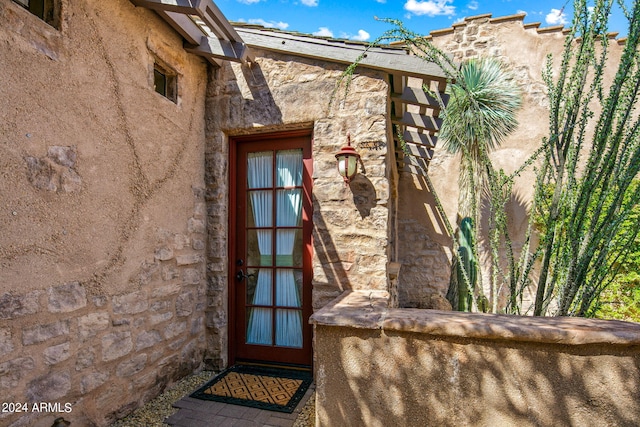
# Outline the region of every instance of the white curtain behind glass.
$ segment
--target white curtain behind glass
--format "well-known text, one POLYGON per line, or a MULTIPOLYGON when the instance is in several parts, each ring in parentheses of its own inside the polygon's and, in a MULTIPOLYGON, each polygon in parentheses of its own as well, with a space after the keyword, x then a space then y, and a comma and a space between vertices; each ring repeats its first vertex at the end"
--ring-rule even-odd
MULTIPOLYGON (((278 190, 276 200, 276 226, 281 227, 296 227, 301 224, 302 216, 302 192, 300 188, 278 190)), ((276 346, 302 347, 302 319, 300 310, 278 309, 276 313, 276 346)), ((301 150, 278 151, 276 157, 277 179, 276 186, 281 187, 302 186, 302 154, 301 150)), ((277 268, 276 273, 276 305, 283 307, 301 307, 301 301, 293 270, 289 268, 285 269, 277 268)), ((277 266, 293 266, 293 258, 294 246, 298 229, 278 229, 276 239, 276 254, 277 266)))
MULTIPOLYGON (((273 160, 272 152, 248 153, 248 183, 249 189, 256 188, 268 188, 273 186, 273 178, 272 174, 273 160)), ((259 307, 250 308, 249 322, 247 329, 247 344, 272 344, 272 332, 271 309, 259 307)), ((273 223, 272 190, 251 191, 250 196, 252 211, 256 227, 271 227, 273 223)), ((252 304, 257 305, 272 305, 272 277, 271 270, 261 268, 258 272, 256 288, 252 304)), ((258 246, 262 266, 262 260, 270 260, 272 253, 272 230, 263 230, 257 229, 258 246)))

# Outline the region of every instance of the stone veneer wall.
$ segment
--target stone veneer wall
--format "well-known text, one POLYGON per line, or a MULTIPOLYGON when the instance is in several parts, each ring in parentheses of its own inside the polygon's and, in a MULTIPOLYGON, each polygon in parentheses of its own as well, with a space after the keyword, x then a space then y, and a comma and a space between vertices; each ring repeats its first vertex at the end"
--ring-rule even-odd
POLYGON ((129 0, 60 0, 62 15, 60 29, 52 28, 10 0, 0 0, 0 60, 3 82, 0 86, 0 265, 0 402, 28 402, 28 412, 0 411, 0 426, 50 425, 61 414, 75 426, 107 425, 163 391, 168 384, 200 367, 204 352, 206 209, 204 198, 204 101, 207 63, 183 51, 181 38, 153 12, 133 6, 129 0), (154 57, 178 72, 178 100, 175 104, 153 90, 154 57), (33 403, 49 403, 49 409, 41 413, 31 411, 33 403))
POLYGON ((386 265, 389 260, 388 234, 390 189, 387 176, 389 163, 387 146, 389 127, 386 120, 388 88, 384 75, 372 72, 361 73, 356 76, 346 97, 338 96, 330 109, 329 103, 337 81, 345 67, 324 62, 292 56, 256 51, 257 63, 250 67, 238 64, 227 64, 211 73, 207 95, 207 127, 206 172, 209 247, 207 260, 208 300, 206 323, 208 332, 207 362, 214 367, 226 367, 227 361, 228 240, 228 136, 311 128, 313 132, 313 308, 318 309, 344 291, 351 289, 387 289, 386 265), (336 171, 335 154, 345 143, 348 131, 352 138, 352 144, 361 155, 364 167, 347 188, 336 171))
MULTIPOLYGON (((469 58, 486 56, 500 59, 513 74, 523 96, 523 105, 518 114, 519 128, 490 156, 496 166, 510 173, 517 169, 540 145, 544 136, 548 134, 548 102, 545 93, 546 89, 541 77, 547 55, 552 54, 555 59, 561 58, 566 32, 562 26, 539 28, 539 23, 523 23, 524 14, 493 18, 489 15, 470 17, 450 28, 431 32, 428 37, 434 45, 451 54, 457 62, 469 58)), ((451 254, 451 243, 423 179, 401 172, 399 184, 399 260, 402 264, 399 287, 400 306, 432 308, 434 294, 443 297, 448 289, 451 254)), ((429 167, 429 175, 451 223, 455 225, 457 211, 459 158, 451 155, 440 146, 435 148, 434 156, 429 167)), ((508 207, 510 216, 510 231, 517 251, 527 222, 526 210, 533 193, 533 175, 530 168, 515 183, 513 200, 508 207)), ((617 64, 621 54, 623 41, 610 43, 610 61, 617 64)), ((617 67, 611 66, 606 72, 605 81, 612 81, 617 67)), ((487 271, 483 283, 488 283, 487 271)), ((560 66, 557 59, 553 64, 560 66)))

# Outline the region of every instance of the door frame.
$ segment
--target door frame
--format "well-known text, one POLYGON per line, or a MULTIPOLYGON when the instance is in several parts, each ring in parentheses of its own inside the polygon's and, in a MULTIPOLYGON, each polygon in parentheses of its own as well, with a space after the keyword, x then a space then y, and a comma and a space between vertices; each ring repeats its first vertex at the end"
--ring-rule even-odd
MULTIPOLYGON (((228 312, 227 326, 228 330, 228 358, 230 366, 236 363, 237 359, 236 342, 238 338, 236 330, 235 320, 237 316, 237 304, 238 300, 235 273, 237 268, 235 264, 237 245, 235 236, 238 224, 238 218, 234 213, 238 211, 237 189, 238 155, 239 145, 245 143, 265 142, 292 138, 309 138, 309 158, 303 158, 303 207, 306 203, 310 207, 308 219, 303 213, 303 235, 309 236, 308 240, 303 242, 303 274, 313 275, 312 261, 313 253, 312 230, 312 214, 313 210, 312 195, 313 160, 311 156, 313 145, 312 128, 296 130, 246 135, 229 136, 229 174, 228 178, 229 186, 228 201, 228 264, 227 268, 228 312)), ((313 311, 311 302, 312 294, 311 279, 308 286, 303 288, 303 348, 308 348, 308 360, 302 363, 291 363, 311 367, 313 360, 313 330, 308 320, 313 311)))

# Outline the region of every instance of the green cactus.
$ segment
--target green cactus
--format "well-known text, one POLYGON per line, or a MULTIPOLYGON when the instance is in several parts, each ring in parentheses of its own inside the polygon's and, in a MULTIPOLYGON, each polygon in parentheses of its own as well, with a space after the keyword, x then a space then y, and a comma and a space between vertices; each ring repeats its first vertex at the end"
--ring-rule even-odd
POLYGON ((460 262, 457 264, 458 300, 458 311, 471 311, 473 299, 473 291, 475 290, 477 281, 477 268, 478 264, 474 252, 475 236, 475 232, 472 218, 466 217, 461 220, 459 228, 458 238, 459 248, 459 258, 460 262), (469 281, 465 280, 464 271, 469 281))

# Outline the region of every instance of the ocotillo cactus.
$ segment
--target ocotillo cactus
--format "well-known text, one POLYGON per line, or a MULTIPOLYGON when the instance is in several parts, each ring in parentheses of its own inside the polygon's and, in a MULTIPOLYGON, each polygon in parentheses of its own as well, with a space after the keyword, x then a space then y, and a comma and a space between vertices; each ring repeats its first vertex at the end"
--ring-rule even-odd
POLYGON ((460 261, 457 265, 458 284, 459 288, 458 297, 458 311, 470 311, 472 307, 473 293, 476 287, 477 279, 477 261, 474 254, 475 234, 472 218, 466 217, 461 220, 459 228, 458 237, 460 261), (465 280, 464 273, 465 272, 469 281, 465 280))

